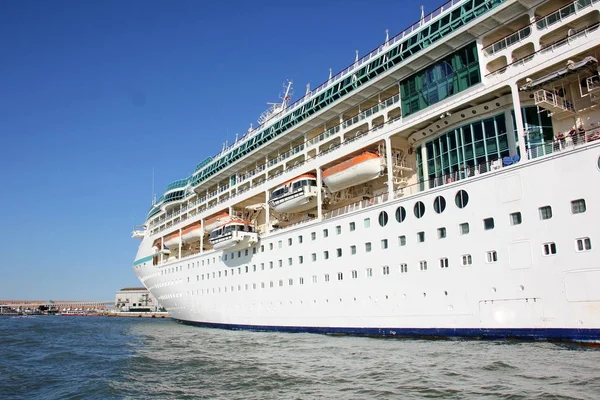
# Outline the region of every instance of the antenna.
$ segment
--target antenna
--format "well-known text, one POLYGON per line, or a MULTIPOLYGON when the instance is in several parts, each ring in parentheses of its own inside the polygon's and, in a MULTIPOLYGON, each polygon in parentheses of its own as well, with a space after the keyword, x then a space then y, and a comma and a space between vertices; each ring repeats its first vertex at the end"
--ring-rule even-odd
POLYGON ((151 205, 154 206, 155 204, 156 197, 155 192, 155 169, 153 165, 152 172, 152 190, 151 205))
POLYGON ((306 87, 306 91, 305 96, 308 96, 310 93, 310 83, 307 83, 306 87))
POLYGON ((386 29, 385 31, 386 35, 386 39, 385 42, 387 43, 389 40, 389 29, 386 29))
POLYGON ((421 14, 420 25, 423 25, 425 21, 424 22, 425 16, 424 11, 424 7, 425 6, 421 5, 421 14))
POLYGON ((359 56, 359 51, 357 50, 355 50, 355 63, 358 62, 359 56))
POLYGON ((291 100, 292 92, 292 87, 293 81, 289 80, 283 85, 285 89, 284 94, 279 96, 282 101, 279 103, 271 102, 267 103, 271 107, 265 111, 259 116, 258 121, 259 124, 262 125, 279 114, 284 111, 287 106, 287 102, 291 100))

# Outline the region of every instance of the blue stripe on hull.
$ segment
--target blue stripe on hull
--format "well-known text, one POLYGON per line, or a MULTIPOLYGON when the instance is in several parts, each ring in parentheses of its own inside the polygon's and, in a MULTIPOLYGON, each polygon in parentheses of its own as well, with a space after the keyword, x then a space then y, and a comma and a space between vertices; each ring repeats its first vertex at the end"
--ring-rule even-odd
POLYGON ((464 338, 487 339, 508 339, 566 341, 600 343, 600 329, 547 328, 496 328, 492 329, 480 328, 461 328, 457 329, 447 328, 364 328, 342 327, 312 327, 290 326, 270 326, 227 324, 189 321, 172 318, 178 323, 203 327, 233 330, 267 331, 278 332, 303 333, 381 337, 420 338, 464 338))

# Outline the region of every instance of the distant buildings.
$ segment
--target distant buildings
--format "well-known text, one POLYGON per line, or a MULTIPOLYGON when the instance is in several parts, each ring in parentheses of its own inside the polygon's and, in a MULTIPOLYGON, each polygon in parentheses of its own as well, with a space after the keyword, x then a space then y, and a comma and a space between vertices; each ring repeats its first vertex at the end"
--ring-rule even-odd
POLYGON ((123 288, 116 292, 115 297, 115 310, 125 312, 151 312, 164 311, 164 310, 153 295, 144 287, 131 287, 129 288, 123 288))

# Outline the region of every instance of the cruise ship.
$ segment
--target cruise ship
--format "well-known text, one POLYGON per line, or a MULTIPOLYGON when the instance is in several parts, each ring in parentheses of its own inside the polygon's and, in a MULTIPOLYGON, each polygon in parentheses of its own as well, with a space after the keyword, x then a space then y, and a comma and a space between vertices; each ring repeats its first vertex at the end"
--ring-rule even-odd
POLYGON ((134 228, 132 236, 140 241, 133 271, 176 321, 208 327, 249 330, 406 337, 509 338, 600 342, 600 205, 600 80, 598 61, 600 54, 600 0, 452 0, 383 43, 314 89, 307 87, 301 98, 291 100, 291 82, 284 85, 282 98, 258 118, 259 125, 216 154, 199 163, 188 177, 172 182, 152 205, 143 224, 134 228))

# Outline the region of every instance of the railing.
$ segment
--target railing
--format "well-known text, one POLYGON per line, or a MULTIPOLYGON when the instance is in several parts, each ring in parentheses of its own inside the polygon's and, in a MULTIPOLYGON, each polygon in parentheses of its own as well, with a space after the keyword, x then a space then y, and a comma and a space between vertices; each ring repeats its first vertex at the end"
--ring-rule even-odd
POLYGON ((185 187, 188 184, 189 180, 190 179, 186 178, 184 179, 178 180, 173 182, 168 185, 165 191, 165 193, 172 189, 185 187))
POLYGON ((544 29, 556 23, 560 22, 564 19, 576 13, 581 10, 586 8, 599 1, 599 0, 577 0, 541 18, 536 21, 536 25, 538 29, 544 29))
POLYGON ((539 52, 542 53, 553 52, 556 48, 561 47, 568 44, 572 41, 577 39, 581 37, 587 37, 589 33, 599 28, 599 24, 597 23, 594 24, 571 34, 564 38, 544 46, 539 52))
POLYGON ((531 140, 531 134, 534 133, 542 134, 535 129, 535 131, 526 131, 525 135, 527 152, 528 159, 533 159, 537 158, 558 152, 571 150, 577 147, 593 141, 600 140, 600 129, 594 129, 586 131, 574 131, 574 130, 564 135, 558 134, 556 138, 552 140, 546 141, 542 139, 538 140, 531 140))
POLYGON ((532 31, 531 26, 532 25, 528 25, 518 31, 499 40, 495 42, 483 49, 483 50, 488 57, 498 52, 503 50, 512 45, 519 42, 524 39, 530 36, 532 31))
POLYGON ((548 90, 541 89, 534 92, 534 101, 536 105, 543 102, 550 104, 557 108, 561 108, 567 111, 573 112, 574 108, 573 104, 569 101, 548 90))
POLYGON ((307 147, 309 147, 319 142, 324 140, 329 137, 339 132, 341 128, 341 126, 340 125, 336 125, 325 132, 311 139, 306 142, 307 147))
POLYGON ((588 27, 584 28, 579 31, 573 33, 569 36, 563 39, 554 42, 547 45, 542 49, 527 55, 519 59, 515 60, 511 63, 487 74, 485 78, 489 78, 493 76, 498 75, 506 71, 507 68, 521 65, 530 60, 534 58, 535 55, 553 51, 557 48, 569 43, 570 41, 575 40, 584 36, 588 37, 589 33, 597 29, 600 25, 600 23, 596 23, 588 27))
POLYGON ((395 95, 387 100, 376 105, 364 111, 353 117, 342 122, 342 128, 346 128, 369 117, 374 114, 398 102, 400 98, 399 95, 395 95))

